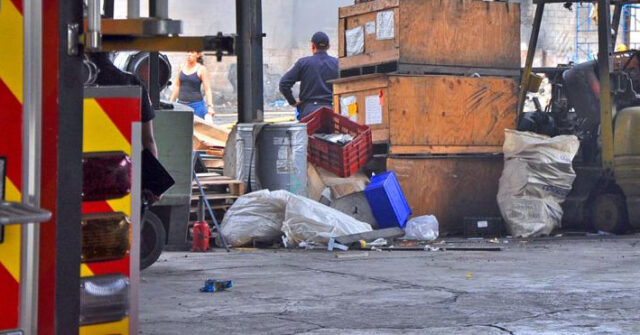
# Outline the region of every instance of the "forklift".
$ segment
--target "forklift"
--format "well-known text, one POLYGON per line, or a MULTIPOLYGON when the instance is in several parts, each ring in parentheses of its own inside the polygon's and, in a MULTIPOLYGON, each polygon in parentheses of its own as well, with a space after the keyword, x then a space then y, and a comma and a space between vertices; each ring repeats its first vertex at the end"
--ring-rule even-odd
POLYGON ((563 4, 567 9, 580 1, 552 0, 534 0, 536 8, 526 61, 521 81, 521 91, 518 104, 519 130, 535 131, 552 136, 565 134, 576 135, 580 141, 580 150, 573 162, 576 177, 572 189, 563 205, 564 214, 561 227, 584 229, 614 233, 621 233, 640 228, 640 51, 613 52, 623 6, 638 1, 597 0, 598 37, 599 51, 597 60, 578 64, 559 65, 555 68, 532 68, 544 9, 547 4, 563 4), (535 98, 537 113, 543 119, 538 126, 523 119, 523 111, 528 92, 536 92, 541 78, 535 73, 544 73, 552 84, 551 102, 543 109, 535 98), (610 12, 614 5, 613 18, 610 12))

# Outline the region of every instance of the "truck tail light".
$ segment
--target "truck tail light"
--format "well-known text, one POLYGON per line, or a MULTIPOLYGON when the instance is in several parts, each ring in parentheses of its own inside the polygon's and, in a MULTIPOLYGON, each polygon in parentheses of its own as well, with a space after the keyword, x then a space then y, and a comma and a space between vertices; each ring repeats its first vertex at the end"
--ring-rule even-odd
POLYGON ((130 223, 128 218, 122 213, 107 213, 103 214, 92 214, 84 216, 82 222, 82 262, 105 261, 119 259, 123 257, 129 252, 130 240, 129 236, 130 223))
POLYGON ((80 324, 84 325, 119 321, 128 315, 129 309, 129 292, 130 284, 129 279, 122 275, 106 275, 104 276, 86 277, 81 279, 80 306, 80 324))
POLYGON ((132 165, 130 157, 123 152, 106 152, 104 153, 93 153, 85 154, 83 158, 83 201, 94 201, 120 198, 130 193, 131 189, 131 173, 132 165))

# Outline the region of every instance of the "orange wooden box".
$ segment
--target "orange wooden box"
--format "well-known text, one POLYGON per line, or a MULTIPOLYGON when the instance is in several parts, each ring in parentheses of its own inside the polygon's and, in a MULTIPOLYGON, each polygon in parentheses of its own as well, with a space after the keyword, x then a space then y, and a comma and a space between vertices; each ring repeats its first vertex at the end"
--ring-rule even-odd
POLYGON ((518 83, 515 79, 499 77, 486 77, 478 78, 444 75, 410 76, 403 75, 382 75, 378 74, 345 78, 333 81, 335 112, 345 111, 345 100, 356 100, 357 122, 363 124, 375 119, 380 123, 368 123, 372 130, 373 143, 390 142, 390 152, 394 154, 501 153, 504 139, 504 128, 515 128, 518 91, 518 83), (381 116, 372 118, 368 113, 367 98, 379 96, 381 116))
POLYGON ((439 228, 441 236, 459 234, 463 233, 464 217, 501 217, 497 202, 497 196, 499 181, 503 167, 503 157, 499 155, 461 155, 457 156, 441 156, 389 158, 387 162, 387 170, 394 170, 414 216, 429 215, 435 215, 439 222, 439 228))
MULTIPOLYGON (((340 68, 344 69, 391 62, 439 66, 447 66, 516 69, 520 69, 520 3, 473 0, 377 0, 339 8, 339 46, 340 68), (364 52, 347 55, 349 41, 364 40, 364 52), (358 33, 361 26, 363 34, 358 33)), ((351 53, 361 49, 349 48, 351 53)))

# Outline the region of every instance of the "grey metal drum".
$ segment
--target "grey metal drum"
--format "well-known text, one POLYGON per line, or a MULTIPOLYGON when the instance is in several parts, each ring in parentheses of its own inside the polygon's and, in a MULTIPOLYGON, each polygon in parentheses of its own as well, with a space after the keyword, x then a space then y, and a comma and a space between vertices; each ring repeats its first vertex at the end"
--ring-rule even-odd
POLYGON ((264 126, 257 139, 258 157, 258 169, 257 173, 262 187, 271 190, 277 190, 281 189, 286 190, 298 195, 307 196, 307 149, 308 137, 306 124, 290 123, 292 124, 269 124, 264 126))

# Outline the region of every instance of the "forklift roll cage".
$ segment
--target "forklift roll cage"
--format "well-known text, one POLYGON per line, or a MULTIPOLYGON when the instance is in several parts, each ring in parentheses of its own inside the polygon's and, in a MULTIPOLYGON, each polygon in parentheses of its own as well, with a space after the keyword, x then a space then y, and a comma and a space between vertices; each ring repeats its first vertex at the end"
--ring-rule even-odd
MULTIPOLYGON (((640 3, 638 0, 599 0, 592 2, 597 4, 598 32, 598 64, 600 88, 600 107, 601 127, 600 136, 602 144, 602 166, 606 175, 613 177, 614 169, 614 152, 613 117, 611 99, 611 89, 610 76, 601 74, 610 74, 613 66, 613 52, 618 33, 622 9, 623 5, 640 3), (611 17, 610 9, 611 5, 615 6, 613 16, 611 17)), ((521 89, 518 104, 518 114, 522 113, 532 71, 534 58, 544 10, 546 4, 563 3, 581 3, 585 1, 568 0, 533 0, 536 7, 526 60, 521 80, 521 89)))

